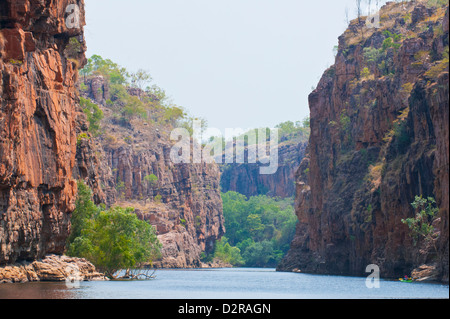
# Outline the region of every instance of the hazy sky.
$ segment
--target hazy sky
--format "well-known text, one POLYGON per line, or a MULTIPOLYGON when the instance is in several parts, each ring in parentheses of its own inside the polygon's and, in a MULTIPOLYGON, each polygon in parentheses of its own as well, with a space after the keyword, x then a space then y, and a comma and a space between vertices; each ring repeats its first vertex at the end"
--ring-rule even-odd
POLYGON ((185 107, 192 115, 205 118, 210 126, 223 130, 229 128, 272 127, 281 122, 301 120, 309 115, 308 96, 326 68, 334 63, 333 48, 346 27, 344 10, 348 6, 351 17, 355 18, 355 0, 129 0, 85 0, 87 16, 85 32, 88 46, 87 55, 97 54, 110 59, 131 71, 135 71, 141 68, 149 71, 153 78, 153 82, 166 90, 176 104, 185 107))

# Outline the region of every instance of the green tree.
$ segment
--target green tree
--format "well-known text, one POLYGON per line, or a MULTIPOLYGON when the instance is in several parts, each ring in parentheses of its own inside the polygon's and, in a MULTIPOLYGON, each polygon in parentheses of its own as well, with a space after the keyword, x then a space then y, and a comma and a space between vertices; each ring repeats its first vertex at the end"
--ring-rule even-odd
POLYGON ((126 118, 131 119, 135 117, 143 118, 143 119, 147 118, 147 109, 145 105, 139 98, 140 97, 134 96, 129 95, 124 99, 125 105, 122 110, 122 113, 126 118))
POLYGON ((343 110, 340 117, 340 128, 343 144, 348 147, 352 144, 352 134, 351 129, 352 129, 350 117, 346 114, 346 110, 343 110))
POLYGON ((129 95, 125 86, 120 84, 111 84, 110 87, 110 91, 111 101, 115 102, 119 102, 126 103, 126 101, 129 97, 129 95))
POLYGON ((201 129, 200 133, 204 133, 206 131, 208 124, 206 119, 200 118, 196 117, 196 118, 188 116, 188 114, 181 108, 175 107, 167 108, 164 117, 168 123, 174 125, 178 125, 183 128, 185 128, 192 136, 194 133, 193 125, 195 120, 200 122, 201 129))
POLYGON ((311 118, 307 117, 302 121, 295 122, 289 121, 288 121, 281 123, 276 126, 279 130, 279 136, 280 140, 291 138, 295 136, 296 135, 305 135, 303 134, 309 135, 310 119, 311 118))
POLYGON ((101 75, 108 79, 112 84, 125 84, 129 75, 125 68, 119 66, 119 65, 108 59, 104 59, 98 55, 93 55, 88 61, 86 65, 80 72, 84 77, 88 76, 92 74, 96 74, 101 75))
POLYGON ((275 267, 280 260, 279 256, 275 253, 272 241, 267 241, 256 242, 247 248, 243 254, 243 257, 247 265, 255 267, 265 267, 270 266, 275 267))
POLYGON ((144 178, 144 181, 147 182, 150 187, 152 187, 156 186, 156 185, 158 181, 158 177, 156 175, 152 174, 148 175, 147 174, 144 178))
POLYGON ((223 262, 231 264, 235 266, 240 266, 244 264, 244 261, 241 255, 240 250, 240 249, 236 247, 232 247, 228 242, 228 240, 226 237, 222 237, 221 240, 216 242, 214 258, 216 258, 222 261, 223 262))
POLYGON ((368 67, 365 67, 361 72, 361 77, 363 78, 367 78, 371 75, 370 71, 368 67))
POLYGON ((306 117, 302 122, 303 129, 304 128, 310 128, 310 117, 306 117))
POLYGON ((101 212, 93 222, 90 228, 86 229, 84 233, 85 239, 89 240, 93 249, 85 257, 93 262, 99 270, 109 277, 114 278, 117 271, 123 269, 129 269, 137 266, 141 263, 150 263, 158 256, 160 247, 157 240, 155 229, 151 225, 144 221, 139 220, 136 215, 132 213, 135 210, 131 208, 126 209, 119 207, 115 207, 107 211, 101 212))
MULTIPOLYGON (((223 208, 225 223, 227 242, 231 247, 239 248, 246 267, 262 267, 275 266, 281 259, 288 250, 291 242, 295 233, 295 227, 297 220, 293 206, 293 199, 285 199, 273 198, 262 195, 248 198, 245 196, 236 192, 222 193, 223 208)), ((214 254, 217 255, 217 248, 214 254)))
POLYGON ((68 244, 72 243, 76 238, 81 236, 83 229, 85 229, 89 226, 89 222, 100 212, 100 208, 96 206, 92 200, 92 192, 90 188, 82 181, 78 181, 77 184, 78 191, 76 201, 75 203, 76 207, 72 214, 71 221, 71 232, 68 238, 68 244))
POLYGON ((254 240, 258 240, 262 238, 262 233, 265 229, 265 227, 261 222, 261 216, 256 214, 252 214, 247 217, 246 224, 247 222, 247 227, 251 235, 254 240))
POLYGON ((394 135, 393 144, 400 153, 402 153, 406 152, 408 146, 410 145, 411 141, 411 137, 408 131, 407 121, 403 120, 394 124, 394 135))
POLYGON ((150 263, 160 256, 161 245, 157 237, 155 228, 145 221, 139 220, 134 213, 134 208, 128 208, 114 207, 108 210, 103 210, 95 206, 90 199, 91 194, 87 187, 79 183, 80 189, 77 199, 77 206, 72 219, 73 228, 68 241, 67 255, 85 258, 93 263, 98 269, 110 278, 114 278, 119 270, 139 267, 143 263, 150 263))
POLYGON ((382 46, 382 50, 385 51, 390 48, 394 48, 394 50, 398 50, 400 48, 401 44, 400 42, 402 37, 401 34, 394 34, 387 30, 382 33, 386 36, 386 38, 383 42, 382 46))
POLYGON ((363 55, 366 62, 369 66, 374 66, 378 65, 379 61, 384 57, 384 53, 382 49, 377 49, 373 47, 367 47, 363 49, 363 55))
POLYGON ((421 238, 427 241, 433 241, 437 238, 438 234, 434 228, 433 223, 436 218, 439 211, 439 207, 436 207, 436 202, 434 198, 429 197, 425 199, 421 196, 416 196, 415 201, 411 204, 415 211, 415 218, 402 219, 402 223, 406 224, 409 227, 415 246, 421 238))
POLYGON ((146 89, 146 93, 148 94, 154 99, 158 100, 158 102, 163 103, 166 101, 167 97, 166 91, 155 84, 150 87, 149 85, 146 89))
MULTIPOLYGON (((98 75, 102 76, 107 80, 109 87, 110 99, 106 101, 108 109, 112 111, 113 124, 125 127, 133 126, 132 121, 137 118, 165 126, 192 128, 191 122, 192 118, 187 116, 186 111, 181 107, 174 104, 169 98, 164 90, 156 85, 148 86, 152 80, 150 73, 141 69, 134 73, 130 73, 124 68, 110 60, 97 55, 94 55, 89 58, 87 63, 80 73, 84 78, 86 83, 87 77, 98 75), (136 90, 130 90, 130 87, 140 89, 136 94, 136 90), (142 89, 146 86, 145 93, 142 89)), ((204 119, 202 122, 206 130, 206 122, 204 119)), ((88 88, 84 85, 80 86, 84 89, 88 88)))
POLYGON ((145 70, 141 69, 134 73, 131 73, 130 77, 131 79, 131 85, 142 90, 146 85, 147 84, 152 81, 152 78, 149 72, 145 70))
POLYGON ((80 98, 80 106, 82 107, 83 111, 86 115, 89 123, 89 130, 93 135, 97 135, 100 134, 100 130, 101 126, 100 124, 102 119, 104 115, 102 110, 94 103, 93 103, 88 99, 81 97, 80 98))

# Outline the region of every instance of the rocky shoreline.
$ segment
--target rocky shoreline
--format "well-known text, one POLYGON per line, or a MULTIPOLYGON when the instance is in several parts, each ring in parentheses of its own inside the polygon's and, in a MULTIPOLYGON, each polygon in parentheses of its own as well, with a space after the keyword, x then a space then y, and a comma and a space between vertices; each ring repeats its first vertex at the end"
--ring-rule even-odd
MULTIPOLYGON (((102 274, 96 271, 95 266, 85 259, 54 255, 48 255, 44 259, 32 262, 22 262, 7 266, 0 267, 0 284, 5 283, 49 282, 80 281, 103 281, 109 279, 102 274)), ((438 277, 438 273, 436 265, 423 265, 415 269, 412 273, 412 277, 418 282, 439 282, 438 277)), ((188 267, 191 269, 204 269, 233 268, 233 266, 222 262, 218 260, 206 263, 202 263, 197 267, 188 267)), ((154 267, 159 270, 170 269, 181 269, 176 267, 154 267)), ((300 269, 296 268, 291 272, 299 273, 303 273, 300 269)))
MULTIPOLYGON (((21 262, 11 265, 0 267, 0 284, 5 283, 49 282, 80 281, 103 281, 109 279, 97 271, 94 265, 85 259, 81 258, 75 258, 66 256, 50 255, 43 259, 32 262, 21 262)), ((196 268, 201 269, 226 268, 232 268, 232 265, 215 260, 207 263, 202 263, 196 268)), ((180 269, 177 267, 162 267, 161 266, 154 269, 180 269)), ((196 267, 188 267, 193 269, 196 267)))
MULTIPOLYGON (((410 277, 414 279, 415 282, 432 283, 439 283, 448 284, 448 281, 439 280, 439 276, 440 274, 436 263, 431 264, 424 264, 413 270, 410 277)), ((306 273, 313 274, 310 272, 304 272, 298 268, 294 268, 289 272, 298 273, 306 273)), ((383 278, 389 280, 397 280, 397 278, 383 278)))
POLYGON ((32 262, 22 262, 11 265, 0 267, 0 283, 10 283, 43 282, 61 282, 70 280, 71 281, 97 281, 108 280, 104 275, 96 271, 95 266, 91 263, 84 259, 78 258, 74 258, 65 256, 49 255, 43 259, 32 262))

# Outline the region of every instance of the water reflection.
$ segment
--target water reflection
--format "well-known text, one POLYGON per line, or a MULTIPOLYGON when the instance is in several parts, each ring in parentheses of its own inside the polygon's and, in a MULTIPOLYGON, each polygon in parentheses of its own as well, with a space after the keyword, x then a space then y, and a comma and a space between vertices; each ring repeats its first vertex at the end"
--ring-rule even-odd
POLYGON ((240 268, 235 269, 177 270, 157 270, 155 280, 82 282, 74 288, 68 287, 65 282, 55 283, 0 284, 0 299, 184 299, 282 299, 398 299, 421 298, 449 298, 449 285, 418 283, 405 283, 382 280, 380 289, 367 289, 365 278, 334 276, 328 276, 277 272, 273 269, 258 269, 240 268))
POLYGON ((13 284, 0 284, 0 299, 76 299, 78 295, 75 288, 68 288, 65 283, 52 283, 39 282, 35 283, 13 284))

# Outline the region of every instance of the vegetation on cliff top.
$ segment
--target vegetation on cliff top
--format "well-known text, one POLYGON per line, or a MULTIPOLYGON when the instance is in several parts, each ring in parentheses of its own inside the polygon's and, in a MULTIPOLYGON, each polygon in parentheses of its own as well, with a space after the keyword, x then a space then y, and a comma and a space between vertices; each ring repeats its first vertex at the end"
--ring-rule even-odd
MULTIPOLYGON (((92 89, 87 86, 89 78, 100 76, 106 81, 109 93, 105 103, 108 109, 112 112, 109 116, 114 123, 126 127, 130 126, 132 121, 136 119, 154 126, 158 126, 167 131, 174 127, 184 127, 191 130, 193 117, 189 116, 187 111, 182 107, 175 105, 167 94, 165 90, 155 84, 151 85, 152 78, 149 72, 141 69, 135 72, 130 72, 109 59, 105 59, 98 55, 93 55, 84 68, 80 70, 80 74, 83 81, 80 85, 80 89, 81 93, 85 93, 92 89)), ((81 98, 81 105, 88 116, 93 133, 100 133, 104 131, 97 125, 102 118, 85 98, 81 98)), ((99 88, 97 93, 103 95, 103 89, 99 88)), ((206 120, 202 120, 205 125, 206 120)))
MULTIPOLYGON (((347 64, 355 66, 354 78, 348 81, 347 91, 348 97, 345 107, 341 108, 338 120, 332 120, 328 123, 331 129, 340 134, 340 152, 350 160, 349 153, 359 151, 360 147, 374 146, 373 142, 361 142, 361 130, 358 130, 361 114, 374 112, 384 101, 375 88, 381 83, 388 83, 392 90, 399 90, 399 98, 395 118, 387 117, 390 127, 383 139, 382 151, 378 159, 373 159, 375 166, 386 166, 386 153, 388 149, 399 155, 405 154, 411 142, 411 138, 406 129, 406 121, 410 111, 409 102, 416 83, 411 81, 412 79, 405 76, 404 69, 411 75, 423 76, 430 84, 448 69, 449 61, 448 37, 444 40, 443 22, 448 6, 448 0, 424 0, 419 3, 404 1, 387 5, 380 9, 380 28, 371 28, 366 26, 364 18, 352 21, 340 41, 339 49, 337 53, 337 60, 344 58, 347 64), (414 43, 419 43, 423 48, 412 55, 408 51, 415 50, 414 43), (442 39, 442 45, 435 45, 438 39, 442 39)), ((337 78, 335 67, 331 67, 327 74, 331 77, 337 78)))

